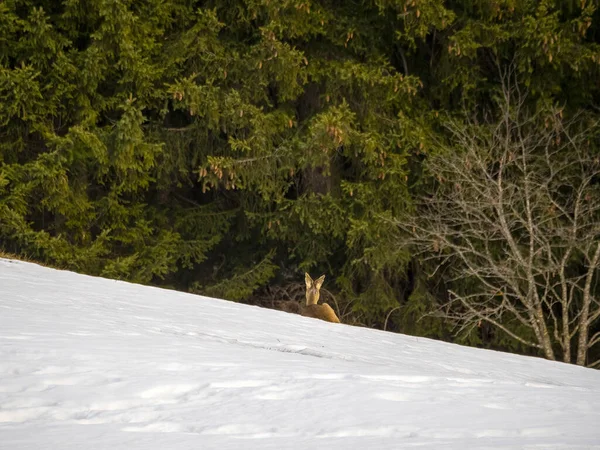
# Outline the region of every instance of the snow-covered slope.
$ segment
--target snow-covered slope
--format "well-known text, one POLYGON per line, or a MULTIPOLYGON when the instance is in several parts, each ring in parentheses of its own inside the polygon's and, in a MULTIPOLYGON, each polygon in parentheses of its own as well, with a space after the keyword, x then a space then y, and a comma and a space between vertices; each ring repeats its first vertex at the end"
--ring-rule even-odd
POLYGON ((600 448, 600 372, 549 361, 463 347, 424 339, 329 323, 285 313, 175 292, 54 270, 27 263, 0 259, 0 449, 192 449, 280 449, 287 448, 394 449, 418 447, 431 449, 498 448, 600 448))

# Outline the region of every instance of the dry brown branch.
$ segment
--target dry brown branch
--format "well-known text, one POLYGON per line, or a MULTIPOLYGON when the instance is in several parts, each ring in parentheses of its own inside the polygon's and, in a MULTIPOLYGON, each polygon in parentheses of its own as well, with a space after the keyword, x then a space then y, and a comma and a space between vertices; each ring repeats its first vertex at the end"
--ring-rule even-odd
POLYGON ((514 72, 507 71, 502 74, 503 84, 499 115, 495 122, 481 125, 470 121, 450 121, 447 127, 452 143, 450 147, 440 142, 440 152, 427 161, 427 168, 440 182, 417 203, 415 214, 397 222, 405 245, 410 245, 435 274, 442 266, 451 274, 446 280, 456 287, 444 309, 444 316, 455 321, 463 331, 471 329, 482 322, 487 322, 522 344, 540 349, 547 359, 556 359, 556 348, 561 348, 559 357, 565 361, 585 365, 590 346, 600 343, 599 333, 589 337, 590 330, 600 318, 600 298, 596 287, 600 265, 600 161, 591 145, 599 124, 587 122, 582 114, 566 120, 561 109, 549 107, 533 113, 526 107, 526 95, 519 89, 514 72), (514 326, 515 322, 530 331, 526 336, 514 326), (576 346, 575 361, 571 351, 576 346))

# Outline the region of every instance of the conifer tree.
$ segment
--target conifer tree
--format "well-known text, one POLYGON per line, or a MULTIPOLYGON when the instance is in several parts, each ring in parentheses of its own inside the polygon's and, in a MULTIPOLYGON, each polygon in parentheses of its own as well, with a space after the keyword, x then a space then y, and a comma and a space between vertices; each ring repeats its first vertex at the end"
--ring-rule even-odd
POLYGON ((446 324, 416 318, 434 306, 440 292, 421 272, 417 259, 406 251, 399 252, 393 220, 406 212, 431 178, 421 168, 445 133, 439 117, 462 115, 465 110, 483 117, 493 109, 498 67, 514 60, 522 82, 532 93, 531 102, 556 102, 596 114, 599 28, 595 1, 440 0, 312 1, 237 0, 196 2, 185 0, 62 0, 5 0, 0 9, 0 250, 82 272, 209 293, 243 301, 266 286, 300 280, 305 269, 328 273, 329 287, 348 313, 345 321, 439 337, 448 337, 446 324))

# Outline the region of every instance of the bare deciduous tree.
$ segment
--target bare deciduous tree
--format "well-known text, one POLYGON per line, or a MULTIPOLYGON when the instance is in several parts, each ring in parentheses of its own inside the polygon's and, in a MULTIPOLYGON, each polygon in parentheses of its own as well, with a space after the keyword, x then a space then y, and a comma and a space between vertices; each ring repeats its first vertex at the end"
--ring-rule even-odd
POLYGON ((561 109, 549 108, 542 113, 529 113, 525 105, 525 95, 520 92, 511 73, 504 76, 498 119, 482 124, 453 121, 448 127, 454 146, 428 159, 428 169, 436 176, 438 183, 429 196, 421 198, 412 217, 398 223, 414 249, 438 271, 442 266, 451 276, 451 284, 458 287, 449 291, 449 300, 441 310, 445 317, 455 320, 463 330, 487 322, 523 344, 539 349, 548 358, 590 366, 599 365, 600 361, 587 361, 589 350, 600 342, 600 332, 589 334, 600 317, 600 302, 597 285, 600 263, 600 175, 599 152, 592 147, 597 137, 597 126, 580 115, 570 120, 564 119, 561 109))

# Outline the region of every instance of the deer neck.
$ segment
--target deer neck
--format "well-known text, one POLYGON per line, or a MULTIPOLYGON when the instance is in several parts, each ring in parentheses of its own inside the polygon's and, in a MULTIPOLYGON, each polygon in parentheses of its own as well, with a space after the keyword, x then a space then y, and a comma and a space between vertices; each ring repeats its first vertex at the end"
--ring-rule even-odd
POLYGON ((320 295, 318 290, 314 288, 312 288, 307 290, 306 295, 306 305, 308 306, 317 304, 320 295))

